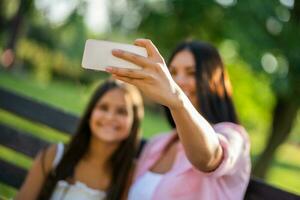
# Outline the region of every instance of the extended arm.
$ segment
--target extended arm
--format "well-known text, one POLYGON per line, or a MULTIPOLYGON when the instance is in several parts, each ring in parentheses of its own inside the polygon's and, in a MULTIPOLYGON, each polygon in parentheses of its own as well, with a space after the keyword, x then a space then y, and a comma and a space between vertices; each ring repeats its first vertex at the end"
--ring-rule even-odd
POLYGON ((193 106, 187 97, 172 78, 162 57, 150 40, 140 39, 142 40, 136 40, 135 44, 146 48, 148 53, 148 58, 142 57, 128 52, 120 51, 114 51, 113 54, 118 57, 134 63, 142 67, 142 70, 138 70, 120 69, 112 67, 107 68, 108 72, 112 73, 115 78, 127 82, 136 86, 146 95, 158 103, 167 106, 170 110, 176 125, 177 131, 184 148, 187 156, 191 163, 197 168, 202 171, 211 171, 217 168, 222 159, 222 149, 220 145, 216 134, 211 126, 193 106))

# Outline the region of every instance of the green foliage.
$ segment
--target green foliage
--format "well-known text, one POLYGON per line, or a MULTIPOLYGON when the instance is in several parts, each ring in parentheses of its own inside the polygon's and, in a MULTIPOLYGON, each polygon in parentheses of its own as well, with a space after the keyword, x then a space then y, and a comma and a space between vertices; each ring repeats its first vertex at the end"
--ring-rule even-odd
MULTIPOLYGON (((299 9, 300 5, 299 1, 295 1, 293 7, 288 7, 279 1, 262 1, 258 0, 250 1, 232 1, 232 5, 224 6, 212 1, 178 0, 165 0, 161 1, 129 1, 129 7, 136 8, 140 13, 141 19, 140 23, 135 30, 139 33, 146 33, 146 37, 151 38, 158 46, 164 55, 168 55, 169 51, 179 41, 188 38, 195 38, 212 42, 218 44, 225 39, 230 39, 237 42, 239 45, 238 53, 249 65, 254 70, 265 73, 271 77, 272 83, 272 88, 276 95, 288 95, 292 97, 296 97, 300 95, 299 91, 300 61, 299 55, 300 47, 299 37, 300 33, 299 19, 300 15, 299 9), (271 54, 275 64, 270 63, 270 59, 262 63, 263 56, 267 53, 271 54)), ((120 20, 114 20, 117 27, 123 27, 121 16, 131 15, 132 9, 121 12, 112 12, 113 17, 120 20)))
POLYGON ((48 83, 52 78, 53 74, 59 75, 73 79, 78 80, 80 75, 83 72, 79 66, 79 61, 75 62, 70 59, 64 54, 60 52, 51 51, 50 49, 36 42, 28 40, 21 40, 18 45, 17 52, 18 57, 25 61, 31 64, 24 67, 32 66, 34 74, 36 77, 36 79, 43 83, 48 83))

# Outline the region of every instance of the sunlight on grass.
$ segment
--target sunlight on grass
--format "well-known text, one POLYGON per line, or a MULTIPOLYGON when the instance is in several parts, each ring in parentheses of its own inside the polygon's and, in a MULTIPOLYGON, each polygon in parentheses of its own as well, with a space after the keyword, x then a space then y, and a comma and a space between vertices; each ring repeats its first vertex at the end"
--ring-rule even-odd
POLYGON ((299 178, 300 172, 299 166, 298 164, 298 169, 293 170, 289 168, 286 168, 281 166, 273 165, 269 172, 267 176, 267 182, 270 184, 288 191, 300 195, 300 182, 299 178))
POLYGON ((6 185, 2 183, 0 183, 0 200, 6 200, 11 199, 16 195, 17 191, 16 189, 6 185))
POLYGON ((42 85, 33 80, 33 78, 29 76, 29 77, 18 75, 13 75, 8 73, 4 73, 0 72, 0 84, 1 86, 26 96, 30 96, 37 100, 39 100, 51 105, 58 107, 63 110, 79 114, 82 110, 86 103, 89 97, 89 92, 87 95, 88 87, 79 83, 71 83, 59 81, 54 81, 50 83, 52 84, 46 85, 42 85))
MULTIPOLYGON (((298 166, 299 178, 299 185, 300 183, 300 161, 299 150, 299 146, 293 145, 286 143, 282 145, 278 149, 276 154, 276 158, 281 161, 281 162, 295 164, 293 165, 298 166)), ((299 188, 300 190, 300 187, 299 188)))

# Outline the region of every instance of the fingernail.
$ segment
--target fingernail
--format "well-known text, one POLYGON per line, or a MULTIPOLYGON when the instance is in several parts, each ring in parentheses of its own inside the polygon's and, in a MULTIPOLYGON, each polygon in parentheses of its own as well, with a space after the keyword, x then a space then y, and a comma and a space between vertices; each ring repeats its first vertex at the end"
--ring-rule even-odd
POLYGON ((105 71, 110 72, 112 72, 113 68, 111 67, 107 67, 106 66, 105 71))
POLYGON ((119 49, 114 49, 113 48, 112 53, 117 54, 121 54, 123 51, 119 49))
POLYGON ((143 40, 143 38, 138 38, 134 41, 139 41, 143 40))
POLYGON ((134 44, 140 44, 138 43, 142 40, 140 39, 136 39, 134 42, 134 44))

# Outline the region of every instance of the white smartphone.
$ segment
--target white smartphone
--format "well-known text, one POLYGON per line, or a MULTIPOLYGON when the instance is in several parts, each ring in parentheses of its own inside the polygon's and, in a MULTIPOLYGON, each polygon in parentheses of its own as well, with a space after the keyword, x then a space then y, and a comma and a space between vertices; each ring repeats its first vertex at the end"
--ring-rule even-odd
POLYGON ((148 56, 147 51, 145 48, 132 45, 113 42, 108 41, 88 39, 86 42, 82 61, 82 67, 88 69, 99 70, 104 71, 106 67, 111 66, 120 68, 135 69, 140 69, 142 68, 132 63, 116 57, 112 55, 112 50, 115 49, 119 49, 127 51, 146 57, 148 56))

